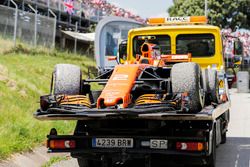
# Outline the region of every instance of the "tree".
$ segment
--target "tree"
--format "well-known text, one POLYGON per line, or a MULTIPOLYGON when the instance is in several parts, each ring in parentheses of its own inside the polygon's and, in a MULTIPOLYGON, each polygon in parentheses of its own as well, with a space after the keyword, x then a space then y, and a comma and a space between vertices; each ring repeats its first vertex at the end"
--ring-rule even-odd
MULTIPOLYGON (((208 4, 208 13, 209 23, 215 25, 216 25, 222 28, 229 28, 229 27, 233 29, 238 28, 250 28, 250 1, 248 0, 207 0, 208 4)), ((174 4, 173 6, 168 9, 169 15, 172 16, 185 16, 204 15, 205 1, 206 0, 173 0, 174 4)))

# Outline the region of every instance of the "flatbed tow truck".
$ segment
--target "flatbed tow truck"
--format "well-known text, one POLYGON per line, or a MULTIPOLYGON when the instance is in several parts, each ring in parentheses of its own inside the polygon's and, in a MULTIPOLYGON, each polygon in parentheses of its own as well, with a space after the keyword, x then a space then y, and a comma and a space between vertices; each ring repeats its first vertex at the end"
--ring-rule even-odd
POLYGON ((148 20, 148 25, 144 25, 128 19, 114 17, 102 20, 98 25, 96 31, 95 51, 99 75, 94 79, 81 79, 80 68, 73 65, 61 64, 57 65, 53 74, 50 94, 40 98, 41 107, 34 113, 34 117, 40 120, 76 120, 77 124, 72 135, 59 135, 56 129, 52 128, 48 136, 47 145, 49 152, 68 152, 78 160, 79 166, 90 167, 105 166, 105 167, 121 165, 132 159, 139 159, 144 161, 136 166, 159 166, 170 160, 178 163, 202 165, 211 167, 215 167, 216 155, 216 147, 226 142, 226 136, 229 120, 230 103, 227 80, 224 70, 224 62, 221 35, 218 27, 207 25, 205 17, 199 16, 197 17, 187 17, 153 18, 148 20), (104 85, 104 89, 95 91, 91 89, 90 83, 94 82, 104 85), (118 56, 115 52, 116 49, 114 43, 120 43, 118 56), (126 31, 129 36, 124 37, 126 31), (126 37, 127 41, 121 41, 126 37), (124 94, 123 90, 127 90, 124 94))

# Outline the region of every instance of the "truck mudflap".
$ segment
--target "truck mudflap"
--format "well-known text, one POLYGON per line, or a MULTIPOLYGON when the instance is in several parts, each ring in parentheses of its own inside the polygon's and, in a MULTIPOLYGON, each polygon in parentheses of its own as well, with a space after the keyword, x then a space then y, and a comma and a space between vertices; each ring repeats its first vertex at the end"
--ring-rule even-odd
POLYGON ((211 105, 204 108, 198 113, 187 113, 179 110, 175 110, 169 106, 165 107, 159 106, 153 106, 142 108, 115 109, 93 109, 85 108, 87 109, 67 108, 50 108, 46 111, 38 110, 34 114, 34 118, 41 120, 90 120, 113 119, 140 119, 163 120, 213 120, 220 116, 228 110, 230 106, 230 102, 226 102, 218 105, 211 105))

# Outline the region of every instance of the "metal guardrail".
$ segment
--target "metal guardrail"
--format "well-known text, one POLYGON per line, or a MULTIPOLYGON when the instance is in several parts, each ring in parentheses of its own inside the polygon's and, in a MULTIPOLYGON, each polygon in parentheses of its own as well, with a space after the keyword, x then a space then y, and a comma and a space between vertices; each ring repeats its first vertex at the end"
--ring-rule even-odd
MULTIPOLYGON (((51 48, 55 47, 56 25, 56 15, 51 10, 50 12, 54 17, 54 18, 46 16, 39 15, 36 9, 30 5, 29 6, 29 7, 34 13, 27 12, 22 10, 19 10, 17 5, 14 0, 10 0, 10 2, 16 7, 14 8, 0 5, 0 35, 2 38, 13 39, 13 43, 15 47, 16 46, 17 40, 23 43, 25 43, 31 45, 35 47, 39 45, 40 46, 45 46, 51 48)), ((0 47, 4 47, 5 46, 0 46, 0 47)))

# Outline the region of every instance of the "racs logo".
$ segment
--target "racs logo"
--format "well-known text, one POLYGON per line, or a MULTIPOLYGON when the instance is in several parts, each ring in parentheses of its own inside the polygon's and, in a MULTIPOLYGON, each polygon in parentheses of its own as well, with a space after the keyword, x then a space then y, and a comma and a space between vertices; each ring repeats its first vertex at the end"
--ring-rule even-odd
POLYGON ((167 17, 166 19, 165 17, 165 22, 190 22, 190 17, 167 17))

